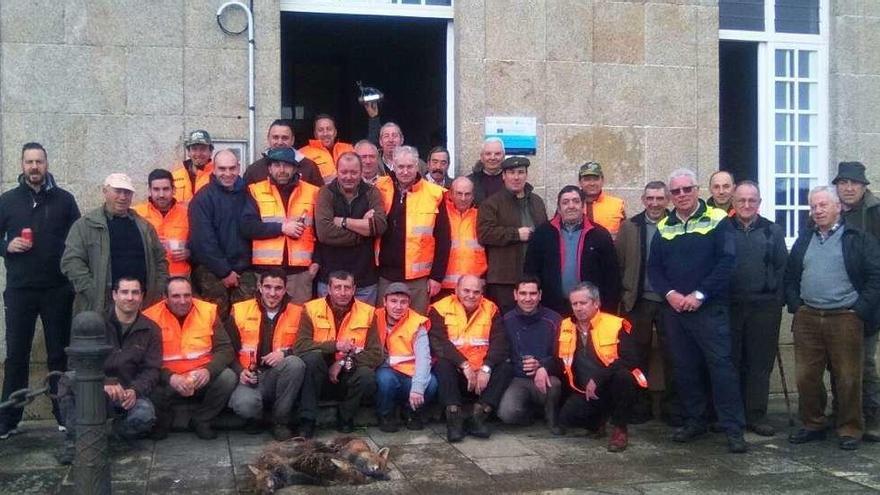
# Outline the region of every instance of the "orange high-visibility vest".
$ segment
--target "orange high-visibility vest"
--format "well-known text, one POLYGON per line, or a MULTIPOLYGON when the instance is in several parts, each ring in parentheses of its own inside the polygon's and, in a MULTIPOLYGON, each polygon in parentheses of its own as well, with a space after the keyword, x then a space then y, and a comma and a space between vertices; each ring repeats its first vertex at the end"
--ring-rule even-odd
MULTIPOLYGON (((327 302, 326 298, 318 298, 307 302, 305 306, 305 311, 312 323, 313 329, 313 339, 315 343, 319 343, 331 341, 338 342, 349 341, 353 343, 355 348, 355 353, 363 351, 366 344, 367 334, 375 315, 375 307, 355 299, 350 310, 338 326, 334 320, 332 310, 327 302)), ((336 360, 344 358, 343 353, 337 351, 336 360)))
MULTIPOLYGON (((187 206, 176 201, 164 216, 149 200, 133 207, 136 213, 149 222, 155 229, 162 243, 179 242, 185 246, 189 238, 189 226, 187 210, 187 206)), ((166 246, 166 258, 169 265, 168 269, 171 276, 189 276, 191 269, 190 263, 186 260, 174 262, 171 258, 170 250, 166 246)))
POLYGON ((286 218, 293 219, 305 217, 305 228, 302 235, 296 240, 283 234, 273 239, 253 239, 252 244, 252 262, 256 265, 269 265, 278 266, 282 264, 285 246, 287 250, 288 266, 307 267, 311 264, 315 245, 314 212, 319 188, 304 181, 299 181, 289 198, 287 208, 284 207, 280 194, 276 186, 268 179, 249 185, 250 194, 255 199, 262 221, 266 223, 282 223, 286 218))
MULTIPOLYGON (((262 322, 262 309, 255 298, 232 304, 232 314, 233 320, 239 332, 241 344, 241 348, 238 354, 239 362, 243 368, 248 368, 251 358, 250 353, 254 352, 257 359, 261 357, 255 354, 259 351, 260 330, 262 322)), ((271 346, 272 352, 293 347, 298 333, 302 310, 302 306, 292 303, 287 303, 286 307, 276 315, 277 321, 275 325, 271 346)))
POLYGON ((374 186, 379 192, 386 215, 389 213, 392 205, 394 189, 393 179, 389 176, 379 176, 375 182, 374 186))
POLYGON ((465 309, 454 293, 436 302, 432 306, 443 319, 446 326, 449 339, 470 364, 471 368, 476 369, 481 367, 489 348, 490 334, 493 319, 499 310, 495 304, 484 297, 474 312, 468 319, 465 309))
MULTIPOLYGON (((600 361, 607 367, 618 359, 619 332, 623 331, 627 333, 631 333, 631 325, 627 320, 602 312, 598 312, 590 321, 590 338, 595 352, 600 361)), ((565 373, 573 390, 583 393, 585 392, 576 386, 573 368, 574 357, 579 335, 573 316, 563 320, 560 326, 558 342, 558 357, 563 361, 565 373)))
POLYGON ((396 323, 394 327, 389 330, 387 324, 385 308, 376 309, 377 326, 380 339, 388 356, 389 365, 393 369, 410 377, 415 375, 415 353, 413 343, 418 328, 423 325, 427 331, 430 320, 409 308, 407 315, 396 323))
POLYGON ((625 205, 623 199, 609 195, 603 191, 599 196, 592 204, 592 221, 606 228, 615 238, 620 228, 621 222, 626 219, 625 212, 625 205))
POLYGON ((487 269, 487 260, 485 250, 478 242, 476 229, 478 208, 472 207, 462 214, 457 210, 452 202, 447 199, 446 210, 450 225, 451 237, 451 246, 446 274, 441 284, 443 288, 454 289, 460 277, 464 275, 474 275, 480 277, 484 275, 487 269))
POLYGON ((164 299, 144 311, 144 315, 154 321, 160 328, 162 333, 163 367, 176 374, 182 374, 206 366, 212 360, 213 330, 217 317, 217 305, 193 297, 192 306, 181 327, 177 317, 168 308, 164 299))
POLYGON ((189 172, 183 164, 172 171, 174 192, 174 197, 177 201, 185 204, 189 202, 200 189, 209 184, 211 176, 214 170, 213 160, 209 160, 201 170, 196 169, 195 187, 190 179, 189 172))
MULTIPOLYGON (((404 246, 404 280, 411 280, 425 277, 429 275, 432 268, 436 242, 434 235, 434 227, 445 190, 441 187, 420 178, 406 195, 405 213, 406 217, 405 221, 406 227, 404 246)), ((376 256, 377 264, 379 257, 379 248, 377 243, 376 256)))
POLYGON ((326 149, 320 140, 314 139, 310 139, 308 145, 299 149, 299 152, 314 162, 317 166, 326 185, 336 178, 336 163, 339 157, 342 153, 354 150, 351 144, 337 141, 333 146, 332 152, 326 149))

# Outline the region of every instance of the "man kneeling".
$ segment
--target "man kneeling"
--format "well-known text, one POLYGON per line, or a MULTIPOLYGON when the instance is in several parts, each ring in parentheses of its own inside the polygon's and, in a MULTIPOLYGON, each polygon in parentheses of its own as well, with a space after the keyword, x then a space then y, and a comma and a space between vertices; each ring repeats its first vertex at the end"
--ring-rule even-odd
POLYGON ((290 414, 302 384, 306 367, 301 359, 293 355, 293 348, 299 329, 302 307, 291 302, 286 289, 286 273, 276 267, 261 273, 258 287, 259 297, 233 304, 230 318, 227 323, 227 331, 239 357, 230 367, 239 376, 239 382, 232 394, 229 403, 234 412, 249 421, 245 429, 249 433, 258 433, 263 416, 263 402, 272 403, 272 434, 275 440, 283 441, 293 437, 289 428, 290 414))
POLYGON ((563 320, 560 327, 557 365, 567 378, 571 391, 560 412, 560 420, 563 425, 571 427, 581 426, 596 433, 602 432, 609 417, 614 428, 607 447, 610 452, 619 452, 626 449, 628 441, 627 426, 630 412, 637 398, 637 386, 648 387, 643 372, 634 366, 638 361, 636 344, 631 336, 631 325, 626 320, 600 311, 600 299, 598 287, 588 282, 581 282, 568 293, 574 316, 563 320))
POLYGON ((444 405, 447 422, 447 441, 456 442, 463 440, 465 433, 465 423, 462 409, 462 393, 477 398, 467 429, 468 434, 481 438, 488 438, 491 433, 487 424, 488 415, 497 409, 502 395, 512 379, 514 369, 508 362, 508 346, 502 326, 498 324, 500 315, 497 305, 483 297, 484 282, 476 276, 464 275, 458 280, 454 294, 435 302, 431 307, 428 314, 431 325, 429 336, 433 355, 437 359, 434 368, 439 384, 439 401, 444 405))

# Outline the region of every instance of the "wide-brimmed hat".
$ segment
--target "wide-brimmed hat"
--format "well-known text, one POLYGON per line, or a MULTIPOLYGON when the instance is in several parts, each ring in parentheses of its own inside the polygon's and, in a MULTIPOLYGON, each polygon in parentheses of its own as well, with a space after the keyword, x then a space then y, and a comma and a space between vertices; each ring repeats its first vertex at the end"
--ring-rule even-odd
POLYGON ((855 161, 849 161, 847 162, 840 162, 838 166, 838 174, 831 183, 835 184, 840 180, 846 179, 867 185, 871 183, 865 177, 865 167, 861 162, 855 161))

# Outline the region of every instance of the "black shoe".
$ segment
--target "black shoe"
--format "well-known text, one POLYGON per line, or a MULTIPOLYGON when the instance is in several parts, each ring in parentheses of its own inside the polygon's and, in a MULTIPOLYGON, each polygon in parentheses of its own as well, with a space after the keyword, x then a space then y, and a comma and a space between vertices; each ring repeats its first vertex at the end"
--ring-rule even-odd
POLYGON ((775 428, 771 425, 766 423, 755 423, 746 425, 748 430, 760 436, 769 437, 773 437, 776 432, 775 428))
POLYGON ((663 414, 661 418, 668 426, 676 428, 682 428, 685 424, 684 420, 679 416, 675 415, 663 414))
POLYGON ((725 431, 724 427, 718 422, 714 422, 709 425, 709 431, 713 433, 721 433, 725 432, 725 431))
POLYGON ((826 437, 826 430, 810 430, 805 428, 801 428, 796 432, 789 435, 788 439, 789 443, 796 444, 801 444, 815 441, 824 440, 826 437))
POLYGON ((251 419, 246 422, 244 430, 246 434, 253 435, 259 434, 264 430, 263 426, 260 421, 255 419, 251 419))
POLYGON ((157 441, 166 439, 168 437, 173 421, 173 417, 169 416, 159 416, 150 435, 150 439, 157 441))
POLYGON ((4 423, 0 423, 0 440, 4 440, 15 434, 19 433, 17 426, 9 426, 4 423))
POLYGON ((56 453, 55 457, 60 465, 68 466, 73 464, 75 457, 75 451, 76 453, 75 444, 71 441, 65 441, 65 442, 60 451, 56 453))
POLYGON ((857 450, 860 445, 860 440, 856 438, 849 436, 841 436, 839 439, 839 448, 843 450, 857 450))
POLYGON ((393 416, 393 413, 388 415, 384 415, 379 417, 379 428, 382 432, 391 433, 397 432, 399 430, 399 426, 396 420, 393 416))
POLYGON ((465 436, 463 414, 459 406, 447 406, 445 414, 446 416, 446 429, 447 441, 451 443, 461 442, 465 436))
POLYGON ((744 439, 742 434, 741 433, 737 434, 728 434, 727 439, 729 452, 734 453, 746 453, 748 449, 747 444, 744 439))
POLYGON ((424 423, 421 412, 418 410, 414 410, 409 413, 406 424, 406 428, 409 430, 415 431, 424 430, 424 423))
POLYGON ((694 425, 686 425, 676 431, 673 435, 672 440, 678 443, 688 443, 704 435, 707 431, 705 427, 694 425))
POLYGON ((211 426, 209 422, 205 421, 201 421, 191 420, 190 426, 198 438, 205 440, 211 440, 217 438, 218 434, 211 426))
POLYGON ((880 442, 880 433, 873 431, 864 431, 862 438, 863 441, 873 443, 880 442))
POLYGON ((337 425, 337 431, 344 434, 351 434, 354 430, 354 425, 353 420, 349 419, 350 420, 338 420, 337 425))
POLYGON ((470 419, 470 423, 467 432, 472 436, 479 438, 489 438, 491 434, 491 431, 488 424, 488 412, 479 404, 474 405, 474 413, 470 419))
POLYGON ((315 420, 309 419, 302 419, 299 424, 298 432, 299 436, 308 439, 312 439, 315 435, 316 425, 315 420))

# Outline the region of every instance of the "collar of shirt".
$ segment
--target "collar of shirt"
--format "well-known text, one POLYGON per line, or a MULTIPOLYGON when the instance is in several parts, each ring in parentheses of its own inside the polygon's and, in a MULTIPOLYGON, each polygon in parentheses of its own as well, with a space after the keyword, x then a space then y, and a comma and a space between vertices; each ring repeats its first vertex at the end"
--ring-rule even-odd
POLYGON ((823 234, 819 229, 818 226, 814 227, 815 234, 819 238, 820 242, 824 242, 838 231, 843 225, 842 221, 838 221, 829 229, 827 233, 823 234))

